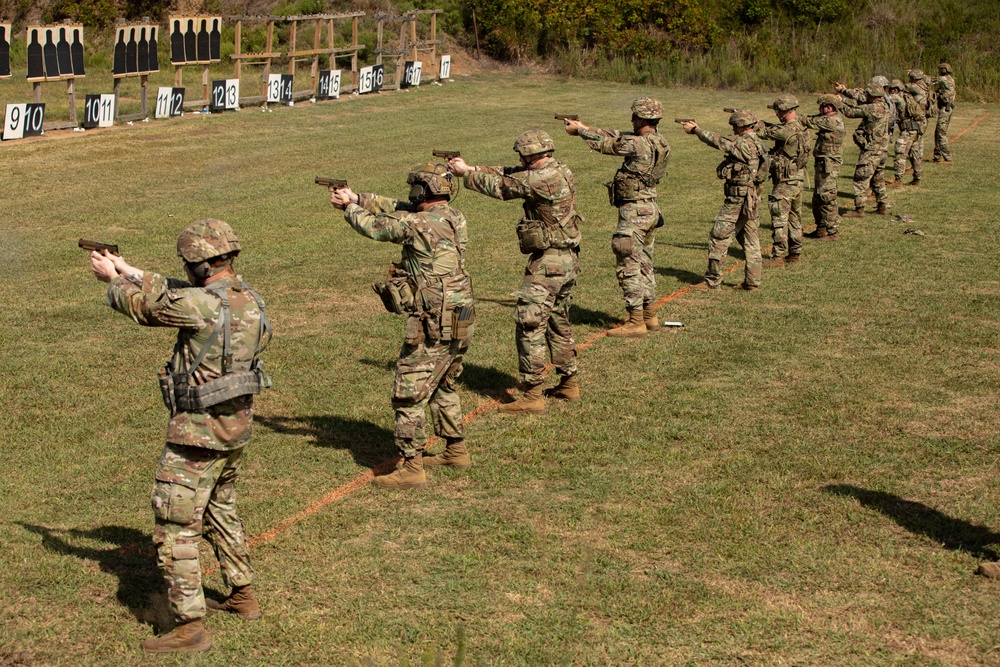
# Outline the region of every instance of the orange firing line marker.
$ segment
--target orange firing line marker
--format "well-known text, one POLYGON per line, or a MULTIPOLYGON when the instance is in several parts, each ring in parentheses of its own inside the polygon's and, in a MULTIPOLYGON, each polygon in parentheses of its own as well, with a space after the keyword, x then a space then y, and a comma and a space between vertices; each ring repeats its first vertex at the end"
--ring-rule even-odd
POLYGON ((987 113, 985 115, 975 121, 970 125, 949 141, 951 142, 955 142, 967 132, 989 116, 991 114, 987 113))
MULTIPOLYGON (((346 483, 330 491, 313 504, 280 522, 266 531, 255 536, 248 541, 248 546, 254 546, 271 541, 294 525, 331 504, 364 487, 373 481, 376 472, 392 467, 399 457, 393 457, 379 464, 375 469, 362 472, 346 483)), ((492 410, 500 404, 499 399, 490 399, 481 403, 463 418, 463 424, 467 424, 492 410)), ((590 335, 576 347, 579 352, 585 350, 602 338, 607 336, 607 330, 603 330, 590 335)), ((691 291, 694 285, 687 285, 656 301, 657 306, 670 301, 691 291)), ((726 270, 724 274, 729 274, 743 266, 744 261, 739 261, 726 270)), ((203 569, 203 573, 206 577, 218 570, 218 566, 203 569)), ((425 445, 429 446, 437 442, 439 438, 432 436, 425 445)), ((551 369, 553 365, 547 364, 547 370, 551 369)), ((769 247, 763 252, 770 252, 769 247)))

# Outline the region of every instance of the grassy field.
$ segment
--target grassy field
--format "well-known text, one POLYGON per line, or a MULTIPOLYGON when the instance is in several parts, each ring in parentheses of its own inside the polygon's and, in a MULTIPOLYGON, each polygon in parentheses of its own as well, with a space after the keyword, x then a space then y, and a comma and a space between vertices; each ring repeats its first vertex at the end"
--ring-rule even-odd
MULTIPOLYGON (((662 305, 660 315, 686 324, 636 341, 596 337, 623 315, 609 241, 614 219, 602 186, 618 164, 563 133, 552 112, 578 113, 591 125, 626 126, 630 100, 644 93, 664 99, 668 116, 695 116, 707 128, 726 131, 724 105, 763 106, 771 97, 530 78, 482 77, 444 86, 289 109, 194 117, 81 134, 66 133, 0 146, 6 192, 0 203, 0 433, 0 665, 343 665, 451 664, 459 654, 471 665, 1000 665, 1000 583, 973 575, 978 561, 1000 559, 1000 417, 998 412, 1000 279, 996 272, 998 106, 961 105, 953 116, 953 134, 988 115, 956 143, 954 166, 926 165, 923 188, 892 191, 893 213, 914 216, 904 224, 879 215, 845 222, 840 244, 807 243, 802 265, 766 271, 758 293, 689 291, 662 305), (560 158, 574 169, 583 216, 582 271, 572 313, 578 340, 597 339, 580 354, 582 404, 552 405, 543 416, 504 417, 489 406, 517 381, 511 305, 523 268, 513 229, 521 208, 463 191, 456 203, 470 219, 469 263, 481 317, 461 385, 475 467, 468 471, 434 470, 429 488, 411 493, 381 493, 357 477, 392 456, 391 367, 403 335, 402 320, 385 313, 370 287, 399 251, 354 234, 312 179, 316 174, 350 179, 353 188, 404 196, 406 168, 436 148, 460 150, 470 163, 513 163, 513 137, 532 126, 552 131, 560 158), (203 656, 146 660, 137 643, 152 634, 159 579, 150 549, 149 491, 166 424, 153 377, 173 345, 170 331, 143 329, 107 309, 78 237, 117 242, 134 266, 177 275, 174 241, 183 225, 206 215, 230 220, 245 244, 238 268, 267 299, 278 335, 266 358, 276 386, 258 401, 257 428, 239 485, 241 513, 252 536, 264 621, 252 625, 218 615, 207 619, 216 647, 203 656)), ((667 224, 656 239, 659 293, 666 296, 700 280, 706 263, 708 229, 723 195, 713 170, 720 156, 669 121, 662 127, 674 150, 660 197, 667 224)), ((850 146, 841 183, 846 205, 856 148, 850 146)), ((222 581, 213 568, 205 587, 220 593, 222 581)))

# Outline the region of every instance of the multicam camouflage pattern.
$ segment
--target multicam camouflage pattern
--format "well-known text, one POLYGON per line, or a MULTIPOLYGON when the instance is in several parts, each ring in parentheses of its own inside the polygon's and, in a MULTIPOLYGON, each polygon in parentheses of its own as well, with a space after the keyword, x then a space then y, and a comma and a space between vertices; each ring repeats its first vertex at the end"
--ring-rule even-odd
POLYGON ((869 187, 874 191, 877 203, 888 205, 888 197, 885 183, 884 170, 888 152, 888 126, 889 104, 882 95, 867 98, 865 103, 856 102, 849 94, 854 91, 846 91, 838 110, 846 117, 863 119, 852 137, 861 150, 856 166, 853 182, 856 209, 863 209, 866 203, 869 187))
POLYGON ((357 232, 376 241, 397 243, 403 246, 401 262, 414 295, 415 310, 408 315, 406 341, 401 350, 396 366, 392 403, 395 414, 395 442, 399 452, 409 459, 425 448, 426 407, 430 406, 435 434, 444 438, 462 438, 462 411, 455 381, 462 371, 462 362, 472 338, 472 329, 461 339, 452 336, 452 312, 462 307, 474 305, 471 281, 465 269, 465 253, 468 240, 467 222, 462 213, 445 202, 435 204, 423 211, 417 211, 408 203, 372 194, 361 194, 358 204, 349 204, 345 210, 345 218, 357 232))
POLYGON ((642 119, 651 120, 663 119, 663 105, 657 100, 650 97, 644 97, 634 100, 631 106, 632 115, 642 119))
POLYGON ((918 132, 908 152, 908 156, 911 161, 917 159, 922 160, 924 152, 924 138, 928 123, 928 119, 937 115, 937 106, 932 99, 931 79, 924 76, 920 70, 915 70, 910 73, 910 83, 906 85, 905 92, 912 95, 924 112, 924 118, 917 120, 918 132))
MULTIPOLYGON (((815 187, 812 200, 813 215, 817 228, 826 228, 830 234, 839 232, 839 216, 837 203, 839 175, 843 161, 843 145, 846 134, 843 118, 838 114, 809 116, 801 119, 804 125, 816 132, 816 140, 813 152, 815 168, 815 187)), ((837 98, 833 96, 820 97, 820 104, 828 104, 834 107, 837 98)))
POLYGON ((954 78, 950 75, 951 69, 947 63, 942 63, 938 69, 946 69, 946 73, 938 76, 935 80, 935 84, 937 92, 937 100, 938 114, 935 131, 935 145, 933 154, 935 159, 949 161, 953 160, 948 137, 948 131, 956 99, 956 86, 954 78))
POLYGON ((653 260, 656 227, 662 216, 656 200, 658 182, 665 177, 670 148, 666 138, 656 132, 644 134, 626 133, 598 128, 589 128, 578 133, 592 149, 606 155, 624 157, 623 163, 616 173, 613 185, 615 193, 625 193, 622 197, 615 196, 618 207, 618 223, 612 238, 612 249, 616 257, 616 274, 628 309, 633 310, 655 302, 655 275, 653 260))
POLYGON ((701 141, 722 151, 725 159, 716 172, 725 179, 725 199, 722 207, 714 220, 709 239, 709 255, 705 281, 711 287, 720 287, 722 280, 722 272, 733 236, 745 251, 746 260, 744 281, 746 285, 758 287, 761 281, 762 259, 758 235, 759 217, 758 207, 759 195, 755 181, 756 173, 768 151, 753 131, 729 137, 722 137, 712 132, 698 128, 695 132, 701 141))
POLYGON ((798 108, 799 104, 797 99, 794 95, 787 93, 781 95, 771 104, 766 107, 778 111, 787 111, 798 108))
POLYGON ((464 177, 467 189, 501 200, 523 199, 524 220, 543 220, 552 240, 552 246, 547 250, 530 254, 521 288, 512 294, 517 298, 515 318, 520 377, 525 384, 539 384, 544 380, 547 354, 559 375, 568 377, 577 373, 576 347, 569 320, 571 293, 579 271, 578 249, 581 237, 579 227, 582 220, 575 209, 575 187, 572 173, 566 166, 549 157, 536 168, 477 167, 464 177))
POLYGON ((922 151, 917 151, 917 144, 922 128, 926 126, 926 118, 925 113, 926 101, 923 91, 918 87, 904 85, 898 93, 889 96, 890 101, 895 105, 897 112, 898 124, 900 131, 895 143, 893 163, 893 168, 896 178, 901 180, 906 168, 907 162, 912 164, 914 178, 918 180, 922 177, 922 151))
POLYGON ((457 184, 445 164, 432 162, 424 162, 412 166, 408 175, 407 183, 411 185, 417 182, 424 183, 431 194, 440 196, 444 195, 453 196, 457 191, 457 184))
POLYGON ((516 139, 513 150, 520 155, 526 157, 556 150, 555 149, 554 141, 545 131, 539 130, 530 130, 523 133, 516 139))
POLYGON ((240 251, 240 246, 238 238, 229 224, 224 221, 216 219, 203 219, 194 222, 183 230, 178 240, 177 247, 177 255, 189 263, 198 263, 217 256, 240 251))
POLYGON ((153 532, 157 563, 166 584, 168 604, 177 622, 181 623, 203 618, 206 613, 199 558, 199 544, 203 535, 213 547, 225 585, 229 588, 253 584, 254 574, 250 561, 243 524, 236 512, 235 484, 243 448, 222 452, 198 447, 180 446, 168 443, 164 448, 156 474, 151 499, 156 523, 153 532))
MULTIPOLYGON (((236 586, 251 584, 253 577, 242 524, 235 510, 235 488, 239 459, 252 434, 253 397, 248 394, 214 406, 203 412, 179 412, 172 416, 167 427, 167 442, 156 473, 151 502, 156 522, 152 539, 157 549, 157 561, 167 585, 169 605, 177 621, 190 621, 205 616, 198 548, 203 533, 214 546, 226 584, 236 586)), ((142 325, 178 328, 178 352, 188 368, 207 342, 221 311, 221 301, 213 292, 146 271, 141 288, 120 277, 111 282, 107 294, 108 305, 142 325)), ((225 276, 211 281, 212 287, 225 286, 230 300, 232 369, 248 370, 258 343, 261 312, 254 297, 243 287, 240 276, 225 276)), ((197 385, 222 376, 222 339, 216 336, 193 377, 197 385)))
POLYGON ((756 125, 758 120, 754 113, 748 110, 742 109, 736 109, 731 114, 728 120, 729 125, 733 127, 746 127, 756 125))
MULTIPOLYGON (((771 175, 773 187, 768 199, 773 231, 773 257, 784 257, 802 254, 803 234, 801 218, 801 204, 805 173, 805 160, 811 147, 811 131, 798 118, 779 124, 758 124, 756 131, 758 137, 776 142, 771 152, 771 175)), ((794 96, 787 94, 782 96, 770 107, 780 111, 787 111, 798 107, 798 103, 794 96)))

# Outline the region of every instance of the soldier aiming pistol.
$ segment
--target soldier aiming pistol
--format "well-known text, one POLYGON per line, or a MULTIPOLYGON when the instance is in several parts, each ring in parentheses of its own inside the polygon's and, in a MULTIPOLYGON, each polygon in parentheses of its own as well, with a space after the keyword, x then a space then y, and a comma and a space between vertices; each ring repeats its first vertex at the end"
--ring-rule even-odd
POLYGON ((95 251, 102 255, 105 250, 111 255, 120 256, 119 248, 117 244, 107 244, 99 242, 87 240, 80 238, 78 244, 80 248, 91 251, 95 251))

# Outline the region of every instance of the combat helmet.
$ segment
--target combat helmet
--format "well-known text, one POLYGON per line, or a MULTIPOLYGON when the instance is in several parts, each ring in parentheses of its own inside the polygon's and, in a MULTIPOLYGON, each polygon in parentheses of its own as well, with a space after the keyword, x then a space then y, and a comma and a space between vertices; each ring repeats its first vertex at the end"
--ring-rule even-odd
POLYGON ((797 99, 794 95, 786 93, 779 96, 772 104, 768 105, 768 108, 783 112, 792 110, 798 108, 799 104, 797 99))
POLYGON ((910 81, 914 82, 923 79, 925 75, 920 69, 912 69, 914 70, 909 70, 908 74, 910 81))
POLYGON ((893 79, 889 85, 889 89, 897 89, 901 91, 904 90, 905 86, 901 80, 897 79, 893 79))
POLYGON ((539 130, 530 130, 521 134, 514 143, 513 150, 523 157, 554 151, 555 147, 553 140, 545 131, 539 130))
POLYGON ((407 179, 409 185, 423 184, 427 192, 437 196, 454 196, 457 186, 453 176, 446 165, 428 161, 411 166, 407 179))
POLYGON ((880 86, 876 84, 869 84, 865 89, 866 94, 870 98, 879 98, 884 97, 885 93, 884 89, 880 86))
POLYGON ((663 105, 657 100, 650 97, 643 97, 635 100, 632 104, 631 109, 632 115, 641 119, 650 120, 658 120, 663 118, 663 105))
POLYGON ((938 63, 938 71, 943 70, 947 74, 952 74, 952 69, 949 63, 945 62, 938 63))
POLYGON ((825 94, 820 96, 817 100, 817 105, 821 107, 824 106, 832 106, 836 107, 840 101, 838 95, 829 94, 825 94))
POLYGON ((199 264, 215 257, 230 254, 234 256, 240 252, 241 248, 238 237, 229 224, 222 220, 209 218, 195 221, 183 230, 177 241, 177 253, 187 264, 199 264))
POLYGON ((876 75, 870 79, 869 84, 876 84, 881 86, 885 88, 889 86, 889 80, 884 76, 880 75, 876 75))
POLYGON ((751 126, 756 125, 757 119, 755 115, 750 110, 737 109, 731 113, 728 121, 731 126, 735 128, 751 126))

